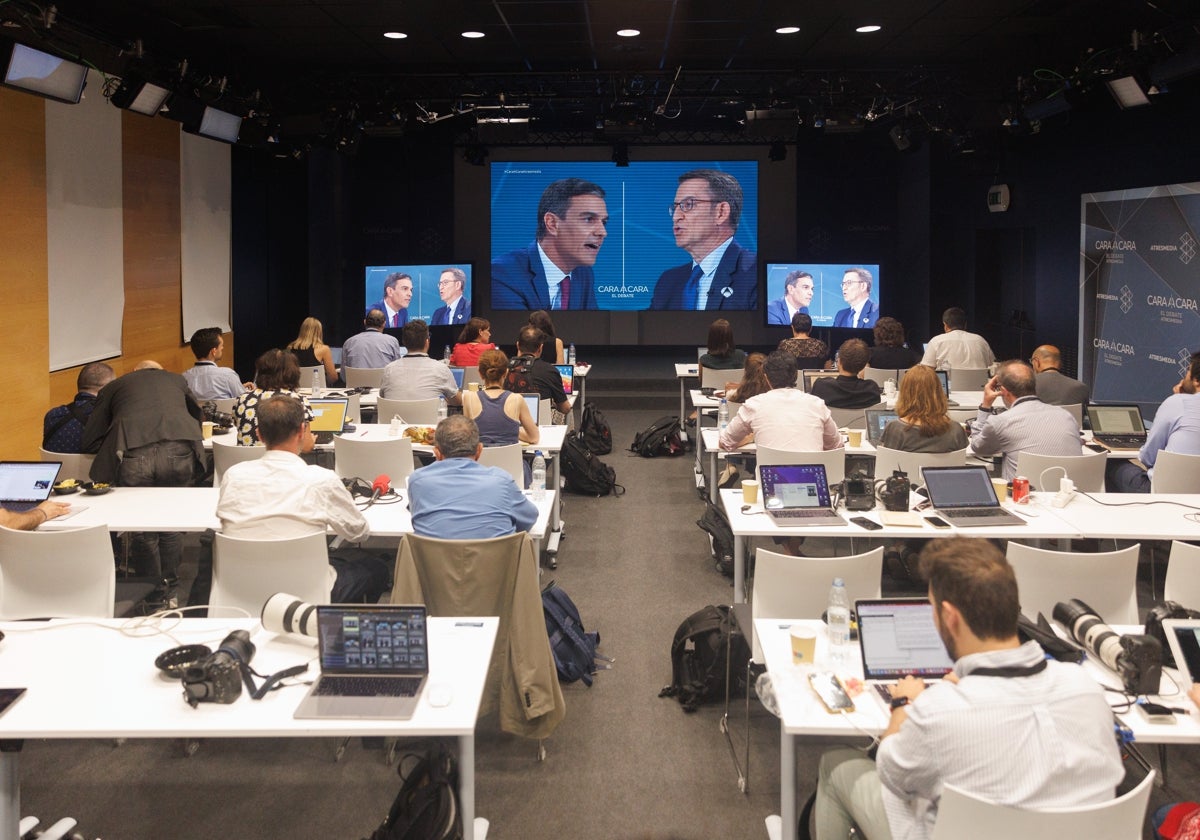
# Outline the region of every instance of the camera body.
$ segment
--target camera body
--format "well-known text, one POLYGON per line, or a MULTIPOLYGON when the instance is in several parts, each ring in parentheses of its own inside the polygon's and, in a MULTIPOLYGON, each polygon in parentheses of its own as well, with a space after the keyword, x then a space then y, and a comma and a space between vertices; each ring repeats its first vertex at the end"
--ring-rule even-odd
POLYGON ((862 511, 874 509, 875 503, 874 482, 867 476, 861 473, 846 476, 842 485, 842 496, 845 509, 853 511, 862 511))
POLYGON ((204 420, 213 422, 215 426, 222 427, 232 427, 235 423, 233 415, 228 413, 219 411, 215 402, 211 401, 206 401, 201 406, 204 420))
POLYGON ((897 470, 891 475, 881 480, 882 485, 879 491, 879 496, 883 503, 886 510, 903 512, 909 509, 909 501, 910 483, 906 473, 897 470))
POLYGON ((1159 691, 1162 668, 1162 645, 1157 639, 1146 635, 1119 635, 1098 616, 1093 609, 1079 599, 1073 599, 1055 604, 1052 615, 1070 631, 1071 636, 1121 677, 1125 691, 1131 694, 1155 694, 1159 691))
POLYGON ((181 677, 186 701, 194 708, 199 702, 232 703, 241 695, 243 679, 243 669, 247 668, 256 650, 246 630, 237 630, 230 633, 222 642, 218 649, 198 665, 187 668, 181 677))

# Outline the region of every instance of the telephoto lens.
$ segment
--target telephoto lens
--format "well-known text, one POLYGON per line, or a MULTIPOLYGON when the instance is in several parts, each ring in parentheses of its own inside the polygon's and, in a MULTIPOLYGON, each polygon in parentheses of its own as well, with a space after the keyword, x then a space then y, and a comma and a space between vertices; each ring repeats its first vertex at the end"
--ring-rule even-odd
POLYGON ((311 637, 315 637, 317 632, 317 612, 316 607, 293 595, 285 593, 276 593, 264 603, 261 614, 261 622, 264 629, 277 634, 289 633, 311 637))

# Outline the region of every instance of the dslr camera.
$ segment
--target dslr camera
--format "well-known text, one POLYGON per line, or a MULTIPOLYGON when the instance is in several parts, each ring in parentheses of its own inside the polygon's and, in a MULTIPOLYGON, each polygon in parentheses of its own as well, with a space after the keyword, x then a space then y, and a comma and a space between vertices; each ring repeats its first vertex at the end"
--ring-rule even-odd
POLYGON ((1155 694, 1159 691, 1162 668, 1162 646, 1158 639, 1145 635, 1119 635, 1099 617, 1093 609, 1079 599, 1072 599, 1066 603, 1060 602, 1055 605, 1052 614, 1054 619, 1064 625, 1079 644, 1096 655, 1105 665, 1121 677, 1125 691, 1132 695, 1155 694))
POLYGON ((205 401, 201 407, 204 420, 212 422, 218 427, 228 428, 233 426, 235 421, 232 414, 220 411, 217 407, 216 403, 212 401, 205 401))
POLYGON ((896 469, 892 475, 879 480, 880 487, 878 494, 887 511, 907 511, 909 507, 910 482, 906 473, 896 469))
POLYGON ((244 672, 249 670, 249 663, 256 652, 247 630, 234 630, 223 640, 217 650, 200 663, 185 670, 182 679, 185 700, 194 708, 201 702, 232 703, 241 695, 244 672))

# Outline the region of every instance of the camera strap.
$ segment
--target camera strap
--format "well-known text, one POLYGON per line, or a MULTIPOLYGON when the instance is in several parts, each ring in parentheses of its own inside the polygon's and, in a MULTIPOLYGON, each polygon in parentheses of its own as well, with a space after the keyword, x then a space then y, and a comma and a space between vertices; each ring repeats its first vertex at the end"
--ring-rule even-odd
POLYGON ((308 670, 307 664, 290 667, 269 676, 262 675, 255 671, 246 664, 241 662, 241 670, 244 683, 252 700, 261 700, 267 693, 280 687, 279 683, 285 679, 302 674, 308 670), (266 680, 261 687, 257 686, 254 681, 255 676, 266 680))
POLYGON ((1018 667, 980 668, 971 671, 965 676, 986 676, 1008 678, 1015 678, 1031 676, 1040 673, 1046 669, 1048 660, 1042 659, 1032 666, 1018 667))

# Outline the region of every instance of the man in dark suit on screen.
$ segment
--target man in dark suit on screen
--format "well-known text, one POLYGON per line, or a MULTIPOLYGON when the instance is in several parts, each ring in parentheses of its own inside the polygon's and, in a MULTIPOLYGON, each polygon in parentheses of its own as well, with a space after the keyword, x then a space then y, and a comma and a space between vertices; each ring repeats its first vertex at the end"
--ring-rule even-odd
POLYGON ((870 298, 873 281, 872 273, 864 268, 849 268, 844 274, 842 285, 843 296, 848 306, 835 314, 833 327, 873 328, 878 318, 878 307, 870 298))
POLYGON ((770 301, 768 305, 767 325, 790 325, 795 314, 810 314, 808 307, 814 295, 814 280, 809 272, 802 270, 793 270, 785 278, 783 297, 770 301))
POLYGON ((431 321, 432 325, 462 325, 471 318, 471 302, 464 297, 466 278, 465 272, 461 268, 452 267, 442 270, 437 288, 444 305, 434 311, 431 321))
POLYGON ((371 310, 378 310, 385 313, 385 326, 391 328, 402 328, 408 321, 408 308, 413 295, 413 282, 410 274, 399 272, 389 274, 386 278, 383 292, 384 298, 368 307, 367 312, 371 310))
POLYGON ((720 170, 700 169, 687 172, 680 176, 676 196, 670 207, 676 244, 692 256, 691 262, 663 272, 656 284, 650 306, 650 310, 744 310, 758 308, 756 254, 741 247, 733 238, 737 230, 743 203, 742 189, 736 178, 720 170))
POLYGON ((577 177, 554 181, 545 189, 539 202, 537 240, 528 246, 502 255, 492 263, 492 308, 511 310, 591 310, 596 309, 593 268, 607 233, 608 214, 602 187, 577 177))

